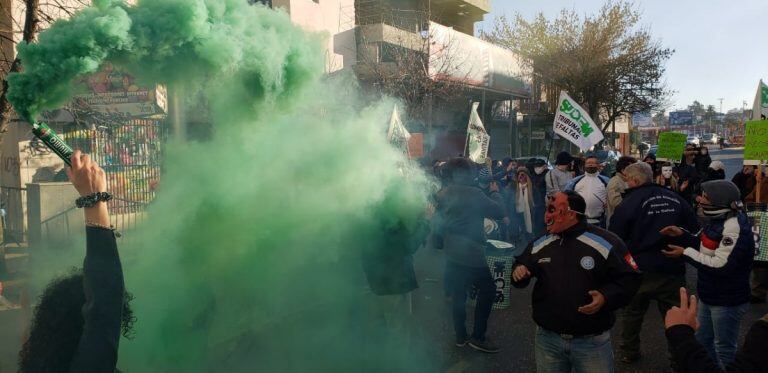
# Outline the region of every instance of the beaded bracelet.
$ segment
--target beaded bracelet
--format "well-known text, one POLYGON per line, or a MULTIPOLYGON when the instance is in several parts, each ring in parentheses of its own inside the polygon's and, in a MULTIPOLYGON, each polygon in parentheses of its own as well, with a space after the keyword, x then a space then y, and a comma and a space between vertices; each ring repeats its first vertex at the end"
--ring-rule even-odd
POLYGON ((108 226, 93 222, 89 221, 85 222, 86 227, 90 227, 97 228, 105 229, 113 231, 116 237, 121 237, 120 233, 116 231, 116 228, 112 225, 108 226))
POLYGON ((112 195, 106 192, 99 192, 88 195, 80 197, 76 199, 75 204, 77 208, 86 208, 94 206, 97 202, 106 202, 112 200, 112 195))

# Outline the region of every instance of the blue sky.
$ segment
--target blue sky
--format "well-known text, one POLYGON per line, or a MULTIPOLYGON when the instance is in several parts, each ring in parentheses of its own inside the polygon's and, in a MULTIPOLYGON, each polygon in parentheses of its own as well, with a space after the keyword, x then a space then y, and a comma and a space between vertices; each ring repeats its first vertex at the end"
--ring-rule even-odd
MULTIPOLYGON (((717 111, 721 105, 718 98, 723 98, 723 111, 742 106, 742 101, 747 100, 748 108, 752 106, 759 79, 768 80, 768 33, 765 26, 768 21, 768 0, 636 0, 636 4, 643 13, 642 25, 649 27, 652 33, 666 46, 676 51, 667 64, 666 80, 670 89, 677 91, 672 100, 673 108, 683 108, 696 99, 706 105, 714 105, 717 111)), ((603 4, 605 0, 492 0, 492 11, 478 27, 491 28, 495 17, 502 15, 511 16, 518 12, 528 19, 541 11, 549 18, 557 15, 562 8, 574 9, 582 14, 595 14, 603 4)))

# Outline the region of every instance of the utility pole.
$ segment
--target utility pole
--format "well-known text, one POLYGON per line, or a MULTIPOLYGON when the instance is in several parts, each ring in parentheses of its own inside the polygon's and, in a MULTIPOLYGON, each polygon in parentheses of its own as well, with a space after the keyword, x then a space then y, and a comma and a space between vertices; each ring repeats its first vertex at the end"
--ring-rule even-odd
MULTIPOLYGON (((725 124, 724 121, 724 116, 719 120, 719 132, 721 132, 717 135, 722 137, 725 124)), ((724 98, 718 98, 719 102, 720 102, 720 106, 718 114, 719 118, 721 116, 719 115, 724 115, 722 109, 722 106, 724 98)))
POLYGON ((742 121, 741 130, 743 131, 745 128, 746 120, 745 116, 745 112, 747 104, 747 103, 744 99, 741 114, 741 123, 742 121))

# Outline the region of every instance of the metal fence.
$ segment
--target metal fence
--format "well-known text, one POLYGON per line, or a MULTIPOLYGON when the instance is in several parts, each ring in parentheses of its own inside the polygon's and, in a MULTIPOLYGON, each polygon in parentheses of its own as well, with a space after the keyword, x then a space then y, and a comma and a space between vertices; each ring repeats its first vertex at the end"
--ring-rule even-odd
POLYGON ((163 121, 150 119, 131 119, 128 123, 116 126, 98 126, 94 129, 65 131, 64 138, 75 148, 82 149, 91 154, 94 160, 104 169, 107 176, 107 188, 114 197, 109 203, 110 213, 113 225, 119 230, 131 230, 144 219, 146 207, 155 197, 160 178, 163 149, 168 133, 163 121))

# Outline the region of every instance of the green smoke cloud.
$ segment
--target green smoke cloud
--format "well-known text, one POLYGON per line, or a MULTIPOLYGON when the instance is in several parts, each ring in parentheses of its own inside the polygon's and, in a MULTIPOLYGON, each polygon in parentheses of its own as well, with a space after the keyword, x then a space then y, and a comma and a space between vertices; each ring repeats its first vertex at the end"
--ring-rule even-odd
POLYGON ((416 338, 411 339, 407 316, 394 329, 378 305, 400 298, 370 295, 361 266, 362 251, 400 249, 397 236, 409 241, 418 235, 427 194, 428 179, 385 141, 385 127, 394 101, 370 105, 360 101, 354 80, 346 76, 335 82, 322 77, 323 58, 318 35, 310 35, 294 27, 286 15, 239 0, 147 0, 130 7, 119 1, 104 0, 41 33, 38 43, 19 47, 25 71, 10 77, 10 97, 18 113, 30 118, 69 99, 74 78, 95 71, 104 61, 118 65, 142 79, 184 88, 190 97, 202 94, 210 105, 215 132, 207 142, 170 143, 158 197, 149 208, 148 219, 139 230, 127 233, 131 242, 121 247, 128 289, 135 294, 134 309, 139 320, 134 341, 122 341, 119 367, 130 372, 166 371, 420 371, 431 368, 416 338))
POLYGON ((34 120, 41 110, 54 108, 63 104, 72 96, 74 79, 81 75, 95 72, 105 61, 109 61, 148 81, 184 85, 185 90, 196 91, 205 87, 215 116, 223 120, 237 120, 257 116, 265 107, 287 99, 299 87, 322 71, 322 58, 306 58, 322 55, 318 36, 297 31, 287 18, 261 6, 250 6, 239 0, 185 0, 139 1, 136 6, 129 6, 120 0, 100 0, 66 20, 59 21, 40 35, 38 43, 18 46, 18 54, 24 66, 24 73, 10 75, 8 98, 18 113, 27 120, 34 120), (234 101, 227 99, 234 93, 239 99, 234 101))

